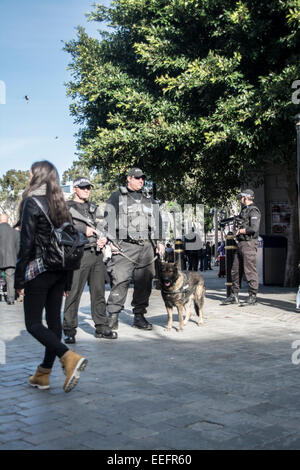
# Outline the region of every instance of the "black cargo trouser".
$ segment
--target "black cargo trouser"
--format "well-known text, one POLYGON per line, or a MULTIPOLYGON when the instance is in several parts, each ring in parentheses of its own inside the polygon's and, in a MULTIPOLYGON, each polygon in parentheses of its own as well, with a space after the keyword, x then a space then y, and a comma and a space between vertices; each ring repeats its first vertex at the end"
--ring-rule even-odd
POLYGON ((256 259, 258 243, 258 239, 251 239, 253 240, 239 242, 237 246, 237 250, 235 251, 233 263, 231 271, 232 281, 232 291, 237 294, 240 289, 240 272, 244 272, 246 280, 248 284, 248 289, 249 293, 257 294, 258 288, 258 278, 256 266, 256 259))
POLYGON ((154 251, 151 242, 147 241, 142 245, 121 241, 120 244, 124 253, 130 258, 140 264, 136 264, 119 254, 113 255, 108 264, 107 269, 111 279, 111 291, 107 303, 107 309, 110 314, 115 313, 119 313, 123 308, 126 300, 127 294, 131 279, 133 279, 134 285, 134 289, 132 303, 134 314, 144 314, 149 304, 149 299, 152 287, 152 281, 155 273, 153 260, 154 256, 154 251))
POLYGON ((189 267, 189 271, 197 271, 199 262, 198 251, 194 250, 193 250, 185 252, 187 253, 189 267))
POLYGON ((104 325, 108 326, 108 320, 106 315, 105 292, 105 266, 103 262, 103 257, 102 253, 98 253, 94 250, 86 249, 82 258, 80 268, 74 271, 73 276, 72 288, 65 302, 64 313, 63 327, 65 335, 75 335, 78 324, 78 311, 81 297, 86 283, 88 283, 91 299, 91 314, 97 333, 100 330, 96 328, 104 325))

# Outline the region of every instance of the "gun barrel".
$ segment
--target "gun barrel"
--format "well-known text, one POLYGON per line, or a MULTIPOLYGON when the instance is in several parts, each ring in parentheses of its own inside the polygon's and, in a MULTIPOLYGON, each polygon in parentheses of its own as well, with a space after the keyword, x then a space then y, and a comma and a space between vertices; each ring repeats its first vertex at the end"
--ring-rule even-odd
POLYGON ((225 225, 235 221, 235 216, 231 217, 225 219, 222 219, 220 222, 221 225, 225 225))

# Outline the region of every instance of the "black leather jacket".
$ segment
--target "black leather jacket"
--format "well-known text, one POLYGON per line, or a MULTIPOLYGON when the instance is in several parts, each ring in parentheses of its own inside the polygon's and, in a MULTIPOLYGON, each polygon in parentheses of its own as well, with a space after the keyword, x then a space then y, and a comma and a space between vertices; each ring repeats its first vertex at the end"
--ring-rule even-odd
MULTIPOLYGON (((45 216, 32 197, 28 197, 24 203, 21 222, 20 243, 20 247, 17 259, 15 275, 15 289, 23 289, 25 282, 25 270, 29 262, 33 260, 41 254, 43 246, 47 246, 49 244, 50 240, 51 227, 45 216)), ((33 196, 41 202, 46 212, 50 215, 48 204, 45 196, 33 196)), ((66 290, 70 290, 72 282, 72 273, 66 272, 66 290)))

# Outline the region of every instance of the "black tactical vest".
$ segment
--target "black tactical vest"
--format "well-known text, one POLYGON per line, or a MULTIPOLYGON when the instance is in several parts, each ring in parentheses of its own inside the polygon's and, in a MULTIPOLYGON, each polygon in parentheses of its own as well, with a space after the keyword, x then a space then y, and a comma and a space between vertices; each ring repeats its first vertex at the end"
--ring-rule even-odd
POLYGON ((120 188, 119 207, 119 239, 131 240, 135 241, 142 240, 148 240, 151 236, 151 231, 155 229, 154 205, 151 197, 140 191, 131 191, 124 188, 120 188))

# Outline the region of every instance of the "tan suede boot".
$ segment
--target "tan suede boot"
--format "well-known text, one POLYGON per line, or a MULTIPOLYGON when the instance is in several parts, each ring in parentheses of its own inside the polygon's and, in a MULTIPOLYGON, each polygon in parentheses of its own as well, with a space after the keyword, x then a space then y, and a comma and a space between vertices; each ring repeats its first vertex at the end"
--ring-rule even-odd
POLYGON ((40 366, 39 365, 34 375, 29 377, 29 384, 34 387, 36 387, 42 390, 49 389, 50 387, 49 378, 50 372, 51 374, 51 369, 47 369, 40 366))
POLYGON ((71 350, 68 350, 61 358, 60 360, 66 376, 66 379, 63 386, 64 392, 68 392, 72 390, 78 382, 80 377, 80 371, 83 371, 86 366, 88 361, 82 356, 71 350))

